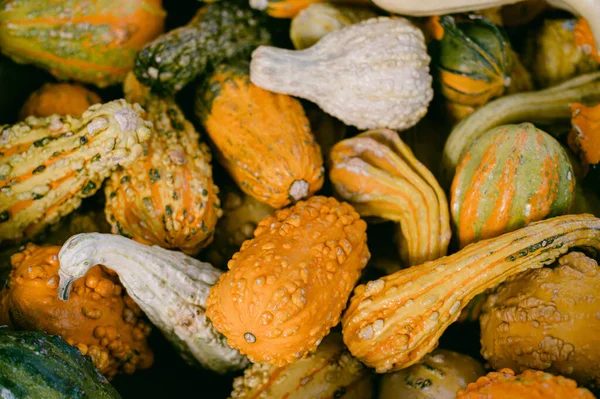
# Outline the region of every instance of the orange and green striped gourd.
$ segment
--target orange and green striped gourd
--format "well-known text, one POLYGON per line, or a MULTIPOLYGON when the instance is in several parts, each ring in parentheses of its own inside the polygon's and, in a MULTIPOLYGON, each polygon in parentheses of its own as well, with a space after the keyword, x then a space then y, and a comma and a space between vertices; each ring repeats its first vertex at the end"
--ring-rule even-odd
POLYGON ((166 14, 162 7, 162 0, 5 0, 0 3, 0 50, 17 62, 31 64, 46 69, 59 79, 70 79, 103 87, 120 82, 133 67, 136 54, 147 43, 155 38, 163 31, 166 14))
POLYGON ((140 84, 131 71, 124 82, 124 92, 127 100, 141 104, 145 109, 143 117, 152 122, 152 134, 149 140, 143 144, 143 156, 127 168, 119 168, 107 182, 105 189, 106 197, 106 215, 114 234, 121 234, 147 245, 157 245, 169 249, 178 249, 187 254, 194 255, 211 242, 217 220, 222 214, 217 186, 213 183, 210 151, 207 145, 199 142, 200 138, 192 123, 187 120, 173 98, 159 96, 150 92, 150 88, 140 84))
POLYGON ((551 136, 529 123, 524 123, 519 125, 503 125, 492 129, 477 138, 461 158, 451 188, 451 211, 461 248, 473 242, 498 236, 525 226, 535 221, 564 214, 568 211, 574 196, 575 180, 573 169, 567 154, 560 144, 551 136))

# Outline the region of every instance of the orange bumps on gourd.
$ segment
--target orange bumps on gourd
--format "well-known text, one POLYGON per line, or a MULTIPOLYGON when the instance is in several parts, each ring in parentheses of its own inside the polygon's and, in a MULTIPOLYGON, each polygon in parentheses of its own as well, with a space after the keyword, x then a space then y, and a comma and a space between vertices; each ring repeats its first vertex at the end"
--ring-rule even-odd
POLYGON ((245 242, 229 262, 229 271, 223 274, 211 291, 207 301, 207 314, 216 329, 226 337, 228 344, 248 356, 251 361, 269 363, 280 367, 296 361, 315 349, 330 329, 338 323, 349 296, 370 256, 366 240, 366 224, 352 206, 329 197, 317 196, 276 212, 259 223, 254 233, 254 238, 245 242))

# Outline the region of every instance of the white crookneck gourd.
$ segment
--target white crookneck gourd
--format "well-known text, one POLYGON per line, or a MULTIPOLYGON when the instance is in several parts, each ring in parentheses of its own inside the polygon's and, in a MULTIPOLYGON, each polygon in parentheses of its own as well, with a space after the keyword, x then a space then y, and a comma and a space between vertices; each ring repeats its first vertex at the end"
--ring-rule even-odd
POLYGON ((205 303, 211 287, 216 283, 222 272, 209 264, 197 260, 180 252, 167 250, 157 246, 147 246, 117 235, 94 233, 86 233, 73 236, 64 244, 59 253, 59 297, 64 300, 68 300, 71 283, 84 276, 91 267, 101 264, 116 272, 128 293, 145 313, 153 324, 157 326, 188 363, 201 365, 218 373, 223 373, 243 369, 249 361, 237 351, 228 346, 224 337, 215 330, 205 314, 205 303))
POLYGON ((423 33, 406 19, 400 18, 379 17, 370 19, 327 34, 310 48, 296 51, 266 46, 261 46, 253 52, 251 64, 251 82, 266 90, 295 96, 314 102, 326 112, 347 124, 363 129, 387 128, 397 130, 408 129, 417 123, 425 114, 433 96, 432 79, 429 70, 430 58, 427 53, 423 33))
MULTIPOLYGON (((473 11, 516 3, 527 0, 373 0, 373 3, 379 7, 391 13, 412 16, 425 16, 451 14, 469 11, 473 11)), ((547 0, 549 4, 554 7, 566 10, 578 16, 585 17, 590 24, 597 44, 600 49, 600 0, 547 0)))

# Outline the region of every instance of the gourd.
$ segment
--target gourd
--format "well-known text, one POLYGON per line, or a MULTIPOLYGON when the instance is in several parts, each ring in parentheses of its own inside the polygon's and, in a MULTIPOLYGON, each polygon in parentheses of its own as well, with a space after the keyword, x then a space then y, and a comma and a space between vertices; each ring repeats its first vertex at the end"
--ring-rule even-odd
POLYGON ((378 399, 455 399, 457 390, 466 388, 469 383, 474 381, 485 374, 483 367, 478 361, 466 355, 443 349, 438 349, 426 355, 419 363, 405 369, 392 373, 384 374, 381 379, 378 399))
POLYGON ((0 126, 3 133, 0 142, 0 241, 18 241, 33 237, 47 226, 56 222, 62 217, 80 206, 82 198, 93 195, 100 187, 103 181, 120 165, 125 167, 133 163, 142 153, 142 144, 149 136, 148 123, 139 117, 141 109, 122 100, 117 100, 102 105, 96 104, 83 113, 81 118, 54 115, 46 118, 29 117, 23 122, 10 126, 0 126))
POLYGON ((91 233, 74 235, 62 247, 58 255, 60 263, 58 291, 58 296, 63 300, 69 300, 71 285, 86 274, 93 265, 102 264, 116 272, 121 282, 136 303, 156 327, 160 329, 186 362, 221 373, 243 369, 248 363, 247 359, 226 344, 224 339, 212 326, 205 314, 205 303, 209 288, 215 283, 222 272, 208 264, 197 260, 180 252, 172 251, 156 246, 150 247, 118 235, 91 233))
POLYGON ((313 3, 298 13, 293 19, 290 26, 290 37, 294 46, 298 51, 312 46, 328 33, 338 30, 346 26, 378 16, 373 10, 369 8, 334 4, 325 2, 327 3, 313 3))
POLYGON ((558 84, 576 76, 598 70, 598 63, 590 54, 586 54, 582 47, 577 45, 575 38, 575 31, 576 19, 561 19, 555 20, 545 19, 540 27, 531 31, 526 39, 526 43, 523 60, 532 73, 534 80, 538 87, 544 88, 558 84))
POLYGON ((430 58, 427 53, 423 33, 404 18, 379 17, 360 22, 330 33, 308 49, 296 51, 264 46, 257 48, 252 54, 250 73, 252 83, 264 89, 303 98, 315 103, 326 112, 347 124, 363 129, 387 128, 401 130, 415 125, 425 114, 433 95, 429 65, 430 58))
POLYGON ((491 399, 561 399, 565 398, 576 399, 595 399, 595 397, 591 392, 584 388, 578 388, 576 382, 567 378, 560 376, 556 376, 541 371, 527 370, 522 373, 517 375, 510 369, 503 369, 498 372, 491 372, 472 383, 465 389, 458 392, 456 399, 476 399, 484 397, 491 399))
MULTIPOLYGON (((515 3, 526 0, 454 0, 442 2, 438 0, 375 0, 373 3, 377 6, 391 13, 410 16, 424 16, 441 15, 480 10, 492 7, 497 7, 515 3)), ((600 45, 600 8, 597 0, 548 0, 548 3, 554 7, 560 8, 580 16, 584 16, 590 21, 593 34, 596 39, 596 43, 600 45)))
POLYGON ((316 196, 279 211, 261 221, 254 233, 254 238, 245 242, 228 264, 229 271, 223 274, 212 288, 207 301, 207 315, 217 330, 227 337, 228 344, 246 354, 252 362, 268 363, 280 367, 299 360, 317 347, 332 327, 337 324, 350 294, 370 256, 366 241, 366 224, 348 203, 340 203, 332 197, 316 196))
POLYGON ((111 175, 105 187, 106 199, 106 215, 114 234, 121 234, 145 244, 179 249, 185 253, 193 255, 212 241, 216 222, 222 214, 217 188, 212 179, 211 154, 207 146, 199 141, 199 135, 192 124, 185 117, 173 98, 162 98, 150 92, 149 88, 140 84, 131 72, 124 81, 124 91, 127 101, 139 103, 145 108, 144 118, 153 123, 151 138, 143 144, 143 156, 126 168, 121 168, 111 175))
POLYGON ((401 258, 406 266, 411 266, 446 255, 451 233, 449 219, 448 205, 445 194, 431 173, 414 156, 411 150, 394 131, 382 129, 369 131, 352 138, 344 140, 334 146, 331 152, 330 178, 335 189, 340 197, 350 202, 363 217, 377 217, 397 222, 400 233, 398 245, 401 258))
POLYGON ((70 288, 71 302, 67 303, 58 300, 59 260, 58 261, 59 246, 39 246, 29 243, 23 251, 12 256, 11 260, 13 267, 9 277, 0 295, 0 324, 7 325, 12 329, 35 331, 39 330, 62 336, 69 344, 77 347, 82 354, 90 357, 100 372, 110 378, 118 372, 130 374, 136 370, 150 367, 153 362, 153 354, 148 345, 147 338, 150 332, 150 325, 145 321, 139 308, 126 293, 116 276, 99 266, 92 269, 79 281, 70 288))
POLYGON ((226 269, 227 263, 231 258, 240 248, 243 242, 253 237, 253 233, 260 221, 274 212, 273 208, 253 198, 252 196, 244 194, 233 182, 229 184, 221 185, 220 190, 221 201, 223 210, 223 215, 219 220, 215 229, 214 241, 202 252, 202 257, 206 259, 211 264, 222 269, 226 269))
POLYGON ((62 115, 70 115, 77 118, 81 117, 81 114, 91 106, 102 102, 100 97, 94 92, 79 84, 61 83, 46 83, 28 97, 20 111, 18 119, 23 120, 28 116, 45 117, 55 114, 62 115))
POLYGON ((0 384, 3 396, 7 398, 74 398, 121 399, 120 395, 96 369, 90 360, 58 336, 54 336, 38 331, 33 332, 13 331, 0 327, 0 384))
POLYGON ((216 149, 217 158, 244 192, 274 208, 280 208, 300 199, 308 197, 320 189, 323 183, 324 174, 323 163, 319 147, 311 132, 309 122, 299 101, 289 96, 269 92, 258 87, 251 83, 247 71, 247 65, 221 65, 197 92, 195 109, 216 149))
POLYGON ((271 37, 265 26, 265 19, 259 13, 241 5, 239 1, 221 1, 204 5, 187 25, 172 30, 147 45, 136 55, 134 73, 141 83, 152 88, 153 91, 163 94, 171 94, 180 90, 189 83, 206 72, 209 72, 220 64, 232 59, 246 59, 254 49, 260 45, 270 43, 271 37))
POLYGON ((400 271, 356 288, 342 320, 344 341, 353 356, 380 373, 402 369, 414 364, 436 347, 439 338, 447 327, 458 318, 462 310, 474 296, 497 285, 513 275, 549 264, 573 247, 583 247, 600 248, 600 220, 590 215, 567 215, 532 223, 528 226, 501 236, 472 244, 451 255, 400 271))
MULTIPOLYGON (((438 19, 442 34, 436 46, 434 59, 440 84, 441 93, 449 103, 451 110, 455 107, 459 108, 468 107, 471 112, 476 108, 503 94, 511 84, 510 76, 514 67, 513 52, 509 41, 502 29, 485 18, 475 14, 471 14, 464 18, 441 15, 438 19)), ((468 113, 457 111, 450 111, 458 121, 468 113)))
POLYGON ((590 25, 586 19, 580 18, 577 22, 574 28, 574 39, 575 45, 582 49, 585 53, 590 55, 595 58, 597 62, 600 62, 600 57, 594 36, 591 30, 590 25))
POLYGON ((598 308, 597 290, 600 285, 600 268, 596 261, 579 252, 572 252, 561 257, 554 267, 530 270, 500 285, 485 303, 480 320, 481 330, 482 355, 496 368, 510 368, 518 372, 532 368, 566 376, 586 386, 600 386, 600 365, 597 360, 600 356, 600 350, 594 332, 600 330, 600 321, 597 316, 598 308))
POLYGON ((152 40, 163 31, 166 12, 162 9, 161 0, 129 0, 125 8, 121 0, 72 0, 48 2, 41 3, 37 0, 5 0, 0 7, 0 50, 19 63, 30 63, 47 70, 60 79, 70 79, 103 87, 117 83, 123 80, 127 72, 133 68, 135 54, 148 42, 152 40))
POLYGON ((600 103, 592 106, 588 106, 578 103, 571 104, 572 118, 572 129, 568 136, 569 147, 576 153, 578 153, 585 173, 600 174, 600 103))
POLYGON ((528 122, 518 125, 502 125, 492 129, 477 138, 462 156, 452 183, 450 209, 461 247, 486 238, 491 238, 527 225, 531 222, 568 213, 574 196, 575 182, 574 172, 567 154, 560 144, 551 136, 528 122))
POLYGON ((357 360, 350 355, 343 344, 341 333, 332 333, 323 339, 315 352, 310 354, 305 358, 280 368, 266 363, 257 363, 252 365, 244 371, 244 375, 235 378, 230 399, 254 398, 259 396, 274 399, 299 399, 310 398, 319 399, 343 397, 345 399, 369 399, 373 397, 373 377, 371 372, 357 360))
POLYGON ((451 183, 455 170, 458 165, 460 157, 476 138, 493 128, 501 125, 522 122, 539 122, 554 123, 561 120, 569 120, 571 116, 570 104, 576 102, 600 102, 600 71, 576 77, 558 85, 543 90, 510 95, 494 100, 480 108, 459 123, 451 132, 444 147, 442 162, 442 177, 445 184, 451 183))

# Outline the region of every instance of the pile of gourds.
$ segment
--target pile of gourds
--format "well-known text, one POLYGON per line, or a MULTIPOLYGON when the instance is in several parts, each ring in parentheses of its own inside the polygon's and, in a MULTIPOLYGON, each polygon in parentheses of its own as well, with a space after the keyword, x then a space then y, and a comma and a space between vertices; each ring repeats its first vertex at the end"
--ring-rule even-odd
POLYGON ((188 22, 182 5, 169 0, 72 0, 64 1, 0 0, 0 88, 0 106, 0 212, 0 264, 6 279, 0 295, 0 391, 11 397, 120 397, 108 380, 155 366, 151 331, 156 329, 197 373, 229 375, 231 398, 593 398, 600 389, 600 199, 600 4, 599 0, 525 1, 378 1, 236 0, 185 4, 196 13, 188 22), (463 354, 456 329, 480 335, 463 354), (14 84, 25 70, 42 77, 14 84), (282 29, 289 29, 289 40, 281 40, 282 29))

